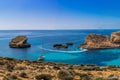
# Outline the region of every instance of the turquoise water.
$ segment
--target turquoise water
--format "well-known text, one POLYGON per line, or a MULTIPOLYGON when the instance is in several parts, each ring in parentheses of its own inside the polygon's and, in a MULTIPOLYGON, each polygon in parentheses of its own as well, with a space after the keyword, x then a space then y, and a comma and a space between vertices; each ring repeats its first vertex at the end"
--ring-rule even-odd
POLYGON ((19 31, 13 30, 8 31, 2 30, 4 31, 0 31, 0 56, 5 57, 9 57, 18 59, 31 60, 38 60, 39 56, 44 55, 45 57, 45 62, 47 61, 63 63, 72 64, 96 64, 101 66, 110 65, 119 65, 120 67, 120 50, 119 48, 115 49, 94 50, 86 50, 84 49, 82 50, 77 47, 84 42, 86 35, 90 34, 91 33, 95 33, 107 35, 109 36, 111 32, 120 31, 118 30, 17 30, 19 31), (32 44, 31 48, 21 49, 9 48, 9 43, 11 39, 18 35, 26 35, 28 38, 28 42, 32 44), (59 49, 59 50, 52 47, 54 45, 52 44, 61 43, 65 43, 68 42, 73 42, 74 44, 75 45, 71 46, 67 49, 59 49))

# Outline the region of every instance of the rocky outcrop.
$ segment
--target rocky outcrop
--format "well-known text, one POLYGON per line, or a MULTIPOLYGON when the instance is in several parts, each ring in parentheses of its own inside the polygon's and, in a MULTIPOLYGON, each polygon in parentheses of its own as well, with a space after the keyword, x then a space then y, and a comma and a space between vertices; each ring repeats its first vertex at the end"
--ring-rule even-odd
POLYGON ((111 34, 110 38, 110 40, 108 36, 97 34, 89 34, 86 38, 86 39, 85 43, 80 46, 80 48, 91 49, 101 49, 112 48, 116 48, 120 47, 120 32, 115 32, 111 34))
POLYGON ((54 44, 53 47, 58 49, 62 48, 66 48, 64 49, 68 48, 68 45, 58 44, 54 44))
POLYGON ((111 39, 110 39, 112 43, 120 43, 120 32, 113 32, 111 35, 111 39))
POLYGON ((62 48, 66 49, 70 47, 68 46, 73 46, 73 43, 71 42, 67 42, 69 43, 59 44, 54 44, 53 47, 58 49, 62 48))
POLYGON ((13 48, 27 48, 31 46, 29 43, 27 43, 28 38, 25 36, 15 36, 17 37, 13 38, 9 44, 10 47, 13 48))

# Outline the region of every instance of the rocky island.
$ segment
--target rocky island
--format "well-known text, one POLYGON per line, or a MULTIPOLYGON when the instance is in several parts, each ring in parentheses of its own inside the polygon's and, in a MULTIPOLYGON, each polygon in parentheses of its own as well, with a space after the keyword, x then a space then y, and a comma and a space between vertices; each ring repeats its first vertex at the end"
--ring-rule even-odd
POLYGON ((25 36, 15 36, 17 37, 13 38, 9 44, 10 47, 13 48, 27 48, 32 46, 28 43, 27 42, 28 38, 25 36))
POLYGON ((73 46, 73 43, 71 42, 63 44, 54 44, 53 47, 57 49, 63 48, 66 49, 70 47, 68 46, 73 46))
POLYGON ((119 48, 120 46, 120 32, 113 32, 112 34, 111 32, 110 38, 107 36, 99 34, 90 34, 87 36, 84 44, 80 45, 80 48, 87 49, 101 49, 114 48, 119 48))

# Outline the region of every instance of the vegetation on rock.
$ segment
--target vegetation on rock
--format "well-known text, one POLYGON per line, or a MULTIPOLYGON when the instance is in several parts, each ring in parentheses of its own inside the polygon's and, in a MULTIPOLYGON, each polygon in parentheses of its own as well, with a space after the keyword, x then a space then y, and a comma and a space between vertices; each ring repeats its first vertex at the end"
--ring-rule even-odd
POLYGON ((102 67, 95 65, 82 65, 84 64, 78 65, 72 65, 56 63, 48 62, 29 61, 27 60, 18 60, 11 58, 4 58, 0 57, 0 80, 43 80, 41 79, 46 80, 119 80, 120 78, 120 67, 118 66, 108 66, 102 67))

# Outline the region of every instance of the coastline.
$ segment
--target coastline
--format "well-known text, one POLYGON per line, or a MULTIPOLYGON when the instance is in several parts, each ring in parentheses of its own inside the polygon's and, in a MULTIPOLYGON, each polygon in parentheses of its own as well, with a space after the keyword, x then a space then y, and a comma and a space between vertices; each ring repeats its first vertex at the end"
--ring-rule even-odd
POLYGON ((116 48, 120 48, 120 31, 116 31, 118 32, 113 32, 109 35, 111 36, 108 36, 100 34, 88 34, 85 40, 84 44, 80 45, 80 48, 87 49, 105 49, 116 48))
POLYGON ((41 80, 41 78, 44 78, 44 80, 100 80, 98 79, 103 80, 113 80, 114 77, 116 79, 114 80, 119 80, 120 78, 120 67, 118 66, 100 66, 88 64, 89 65, 82 65, 84 64, 78 65, 72 65, 59 63, 49 62, 30 61, 28 60, 20 60, 12 58, 4 57, 0 57, 0 80, 14 80, 13 78, 17 78, 15 80, 41 80), (65 76, 62 75, 67 75, 65 76))
MULTIPOLYGON (((0 54, 1 52, 0 56, 12 57, 17 59, 36 60, 38 59, 38 57, 46 52, 49 54, 45 54, 45 61, 59 62, 62 62, 70 64, 83 64, 81 63, 90 64, 88 63, 92 64, 103 65, 103 66, 107 64, 103 64, 104 62, 108 62, 109 63, 108 65, 112 64, 113 65, 115 64, 111 62, 111 61, 119 59, 119 49, 113 49, 107 50, 107 53, 106 50, 102 51, 102 52, 100 51, 104 49, 93 51, 86 51, 79 54, 80 55, 76 54, 75 53, 72 57, 72 52, 71 54, 65 55, 67 57, 62 57, 64 56, 64 53, 61 53, 61 50, 59 55, 56 54, 58 51, 56 52, 52 51, 48 51, 40 49, 39 46, 43 44, 44 45, 45 43, 45 46, 42 47, 45 48, 55 50, 51 47, 55 42, 58 43, 63 42, 64 39, 64 43, 66 42, 70 42, 75 41, 75 44, 71 50, 78 50, 74 48, 77 47, 77 49, 79 45, 85 42, 86 41, 84 41, 87 35, 93 33, 99 34, 102 33, 103 35, 107 35, 109 36, 112 32, 116 32, 119 30, 106 30, 104 31, 100 30, 100 32, 95 30, 83 31, 85 30, 71 31, 62 31, 64 33, 60 35, 61 31, 53 31, 54 32, 41 31, 37 30, 39 31, 1 31, 1 39, 3 36, 4 39, 1 40, 1 44, 0 48, 1 48, 0 54), (23 34, 27 36, 28 38, 28 43, 32 44, 30 48, 23 49, 19 49, 9 48, 9 46, 8 45, 12 38, 19 35, 23 35, 23 34), (58 56, 61 55, 62 59, 61 58, 57 59, 59 61, 56 61, 57 56, 58 56), (53 43, 51 44, 46 44, 47 43, 53 43), (109 54, 111 56, 106 56, 109 54), (99 58, 99 60, 95 60, 98 58, 99 58), (8 33, 12 33, 12 35, 10 34, 8 33), (95 54, 98 53, 99 55, 95 54), (53 58, 54 53, 55 55, 53 58), (9 39, 5 39, 7 38, 9 38, 9 39), (68 57, 70 55, 69 59, 68 57), (64 62, 63 60, 65 58, 64 62), (52 52, 53 54, 50 53, 52 52), (90 55, 93 54, 95 55, 90 55), (43 34, 45 35, 42 35, 43 34), (56 42, 57 41, 59 42, 56 42), (94 57, 95 56, 97 57, 94 57), (74 58, 75 57, 77 58, 74 58)), ((120 63, 118 63, 116 62, 117 65, 120 65, 120 63)), ((65 50, 68 51, 69 53, 69 50, 65 50)))

